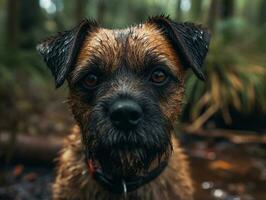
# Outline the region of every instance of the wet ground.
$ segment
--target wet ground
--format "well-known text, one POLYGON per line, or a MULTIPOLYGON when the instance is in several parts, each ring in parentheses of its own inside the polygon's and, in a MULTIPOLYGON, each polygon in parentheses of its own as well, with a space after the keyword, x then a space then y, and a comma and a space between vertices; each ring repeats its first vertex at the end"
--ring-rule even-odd
MULTIPOLYGON (((227 141, 208 139, 210 140, 195 138, 186 138, 184 143, 187 152, 190 158, 193 178, 195 181, 196 192, 195 199, 202 200, 266 200, 266 146, 257 144, 245 144, 237 145, 227 141)), ((0 166, 0 200, 7 200, 11 199, 20 200, 43 200, 50 199, 51 195, 50 188, 53 177, 53 168, 50 167, 15 164, 17 165, 4 166, 0 166)))
POLYGON ((234 144, 224 141, 196 141, 190 141, 187 146, 187 151, 190 157, 193 179, 195 180, 196 192, 195 199, 204 200, 260 200, 266 200, 266 145, 250 144, 234 144))
POLYGON ((20 165, 13 165, 4 167, 0 169, 0 200, 47 200, 51 199, 51 184, 53 177, 53 169, 49 167, 39 166, 32 166, 24 165, 18 164, 20 165))

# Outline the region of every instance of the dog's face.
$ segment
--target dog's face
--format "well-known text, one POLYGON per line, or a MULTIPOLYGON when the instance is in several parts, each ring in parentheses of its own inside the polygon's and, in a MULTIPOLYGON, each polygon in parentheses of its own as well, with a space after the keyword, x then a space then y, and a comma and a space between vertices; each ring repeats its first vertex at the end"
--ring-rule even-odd
POLYGON ((151 162, 156 158, 158 160, 163 156, 167 158, 171 148, 170 139, 171 124, 170 120, 177 116, 183 94, 183 70, 178 58, 170 45, 155 26, 151 24, 144 25, 124 30, 108 30, 99 28, 91 33, 85 40, 78 56, 76 65, 69 77, 70 94, 70 99, 72 110, 76 119, 81 127, 88 153, 102 166, 103 170, 114 175, 115 173, 124 174, 129 176, 149 167, 151 162))
POLYGON ((203 28, 188 24, 177 24, 164 17, 155 17, 143 24, 126 29, 118 30, 110 30, 98 27, 95 23, 84 21, 77 27, 45 41, 38 48, 54 75, 58 87, 67 79, 70 90, 70 96, 69 100, 73 114, 81 128, 86 157, 100 165, 104 172, 113 176, 124 176, 128 177, 143 173, 153 165, 157 165, 163 160, 167 160, 171 150, 171 134, 173 130, 173 122, 178 116, 183 95, 184 73, 189 66, 200 78, 204 79, 200 68, 207 51, 209 40, 209 35, 203 28))

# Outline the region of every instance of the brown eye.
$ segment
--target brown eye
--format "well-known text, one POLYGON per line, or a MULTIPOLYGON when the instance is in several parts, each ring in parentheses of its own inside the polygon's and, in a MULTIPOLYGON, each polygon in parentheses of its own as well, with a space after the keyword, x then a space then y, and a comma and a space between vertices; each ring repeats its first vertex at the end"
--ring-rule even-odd
POLYGON ((84 82, 87 87, 91 88, 95 87, 98 83, 98 76, 92 73, 91 73, 87 75, 84 82))
POLYGON ((164 83, 166 81, 167 77, 166 73, 162 70, 158 69, 152 72, 150 80, 154 83, 159 84, 164 83))

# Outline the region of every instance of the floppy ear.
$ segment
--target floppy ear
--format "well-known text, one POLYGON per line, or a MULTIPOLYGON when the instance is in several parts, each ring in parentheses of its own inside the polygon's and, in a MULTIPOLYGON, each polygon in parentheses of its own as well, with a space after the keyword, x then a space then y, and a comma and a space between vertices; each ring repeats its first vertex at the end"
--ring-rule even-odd
POLYGON ((37 50, 42 56, 45 62, 51 71, 53 75, 55 80, 56 88, 60 87, 64 82, 68 73, 69 73, 74 64, 80 49, 84 40, 88 34, 93 28, 97 26, 96 22, 92 22, 87 20, 83 20, 79 25, 75 27, 70 30, 59 33, 55 36, 48 38, 37 45, 37 50))
POLYGON ((173 47, 179 56, 184 67, 190 67, 197 76, 199 78, 202 80, 205 80, 205 77, 202 71, 203 62, 208 51, 209 44, 210 40, 210 35, 209 31, 201 26, 190 23, 177 23, 172 21, 167 17, 161 16, 149 18, 148 22, 156 25, 160 29, 161 29, 163 33, 167 38, 173 46, 173 47))

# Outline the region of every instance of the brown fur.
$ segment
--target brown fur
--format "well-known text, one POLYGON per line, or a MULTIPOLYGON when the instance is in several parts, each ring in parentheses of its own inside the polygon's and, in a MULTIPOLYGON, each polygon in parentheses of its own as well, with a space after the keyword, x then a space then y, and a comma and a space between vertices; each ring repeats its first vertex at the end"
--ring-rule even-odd
MULTIPOLYGON (((113 195, 102 188, 90 176, 86 165, 84 161, 85 159, 82 146, 81 135, 79 128, 76 126, 69 137, 65 140, 65 144, 59 159, 59 165, 55 182, 53 186, 53 198, 58 200, 61 199, 123 199, 123 195, 121 196, 113 195)), ((173 144, 173 153, 167 167, 161 175, 153 181, 134 192, 128 194, 128 199, 146 199, 171 200, 175 199, 186 200, 191 200, 192 198, 193 189, 188 170, 188 164, 186 158, 181 149, 176 138, 174 136, 172 140, 173 144)))
MULTIPOLYGON (((131 67, 135 70, 139 70, 145 61, 145 55, 149 52, 156 54, 158 58, 165 61, 172 72, 178 77, 179 83, 179 87, 171 92, 167 98, 167 100, 161 101, 160 106, 165 118, 174 123, 179 114, 184 91, 183 87, 184 81, 184 70, 180 63, 179 59, 169 43, 156 27, 151 24, 148 23, 124 30, 110 30, 98 28, 86 38, 77 59, 76 66, 68 78, 68 82, 70 87, 70 105, 74 115, 77 119, 84 118, 90 118, 90 105, 80 99, 81 98, 72 87, 79 74, 88 67, 88 62, 96 57, 101 58, 101 65, 107 73, 112 71, 119 67, 122 58, 126 57, 131 67), (129 35, 125 41, 120 41, 125 39, 124 34, 129 35)), ((123 195, 115 195, 106 191, 95 182, 88 173, 83 149, 82 134, 78 126, 76 126, 66 141, 59 158, 58 163, 57 177, 53 186, 53 199, 57 200, 62 199, 123 199, 123 195)), ((173 151, 166 168, 161 175, 154 180, 135 191, 128 194, 128 199, 175 199, 188 200, 193 199, 193 189, 189 173, 187 161, 177 140, 172 132, 172 141, 173 151)), ((131 83, 132 91, 137 92, 138 83, 131 83)), ((110 86, 117 90, 121 85, 110 86)), ((108 92, 113 93, 112 89, 108 92)))

